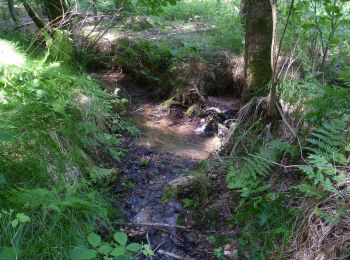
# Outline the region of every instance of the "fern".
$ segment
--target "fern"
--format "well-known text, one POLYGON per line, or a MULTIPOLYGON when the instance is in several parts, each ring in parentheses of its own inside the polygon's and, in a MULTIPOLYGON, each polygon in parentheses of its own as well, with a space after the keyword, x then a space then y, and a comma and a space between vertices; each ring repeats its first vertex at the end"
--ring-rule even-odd
POLYGON ((346 179, 346 175, 333 165, 345 165, 347 161, 344 153, 347 142, 346 132, 347 126, 347 118, 343 119, 335 119, 329 122, 325 123, 320 127, 312 132, 309 138, 307 138, 308 145, 305 149, 310 152, 307 158, 308 165, 299 167, 300 169, 306 176, 310 182, 310 184, 304 184, 299 188, 308 195, 313 194, 317 197, 319 197, 319 193, 315 192, 314 187, 321 187, 323 190, 331 192, 335 194, 340 195, 335 186, 343 183, 346 179))
POLYGON ((307 142, 311 145, 305 148, 313 154, 324 157, 328 162, 334 162, 342 164, 346 164, 346 159, 343 153, 342 148, 346 142, 346 138, 345 131, 347 127, 347 121, 344 119, 336 119, 324 124, 321 127, 315 130, 307 140, 307 142))
POLYGON ((228 187, 240 191, 242 197, 248 197, 254 193, 261 192, 270 188, 270 185, 264 182, 264 180, 268 175, 275 165, 279 158, 282 154, 287 152, 292 154, 292 150, 290 145, 286 143, 281 142, 277 140, 272 140, 274 141, 269 142, 266 146, 262 147, 258 153, 254 155, 248 155, 240 158, 238 166, 230 168, 229 172, 227 177, 228 187))
POLYGON ((98 168, 93 168, 89 170, 90 176, 90 177, 93 182, 97 182, 111 177, 111 176, 117 172, 115 168, 110 169, 98 168))

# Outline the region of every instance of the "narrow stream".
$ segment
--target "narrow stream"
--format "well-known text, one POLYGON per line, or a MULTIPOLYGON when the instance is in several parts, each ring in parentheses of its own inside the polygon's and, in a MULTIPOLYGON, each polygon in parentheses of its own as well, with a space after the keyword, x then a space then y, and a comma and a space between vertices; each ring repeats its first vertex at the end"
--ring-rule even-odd
MULTIPOLYGON (((200 122, 170 115, 168 111, 161 109, 160 104, 151 101, 146 88, 133 84, 118 87, 125 88, 129 101, 128 109, 131 121, 142 130, 142 136, 129 143, 127 148, 128 152, 123 162, 118 167, 122 172, 116 184, 115 191, 120 197, 119 202, 126 221, 129 224, 123 227, 125 232, 136 241, 142 240, 150 244, 155 253, 154 259, 212 259, 213 257, 198 249, 198 236, 191 231, 176 227, 182 208, 181 204, 175 200, 164 202, 163 197, 165 189, 170 182, 178 178, 189 174, 196 169, 198 162, 205 159, 219 147, 220 141, 218 137, 205 135, 197 130, 203 126, 200 122)), ((106 88, 113 91, 119 83, 113 80, 113 74, 108 74, 100 76, 106 88)))
POLYGON ((187 175, 196 168, 198 161, 206 158, 217 149, 216 138, 204 136, 195 132, 196 124, 185 120, 171 118, 166 111, 162 110, 159 105, 151 102, 145 89, 135 85, 129 92, 131 102, 129 110, 131 115, 130 120, 136 124, 142 131, 142 137, 135 140, 130 146, 126 161, 123 164, 124 179, 117 186, 117 192, 121 192, 123 198, 121 205, 125 216, 129 222, 141 224, 140 226, 129 227, 125 228, 129 235, 144 236, 156 252, 154 259, 170 259, 178 257, 185 259, 207 259, 201 252, 197 252, 195 248, 196 241, 192 236, 191 232, 176 228, 178 218, 182 208, 181 204, 176 201, 163 202, 164 190, 168 183, 177 178, 187 175), (127 190, 125 186, 133 187, 127 190), (153 227, 146 226, 154 223, 153 227))

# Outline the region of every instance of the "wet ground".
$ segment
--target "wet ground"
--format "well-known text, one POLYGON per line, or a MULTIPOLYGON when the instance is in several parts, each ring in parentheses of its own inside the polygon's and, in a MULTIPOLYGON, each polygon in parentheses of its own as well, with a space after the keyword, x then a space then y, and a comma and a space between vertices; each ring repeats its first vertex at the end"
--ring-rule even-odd
POLYGON ((204 123, 199 120, 191 120, 178 116, 170 114, 168 110, 162 110, 160 104, 152 101, 147 90, 136 84, 125 84, 117 81, 118 76, 111 72, 100 76, 108 90, 112 91, 117 88, 124 90, 120 91, 129 99, 128 111, 129 117, 142 131, 142 137, 127 142, 126 147, 128 151, 123 162, 118 167, 121 171, 121 176, 116 184, 115 191, 120 197, 120 206, 125 217, 126 224, 121 227, 131 237, 149 243, 156 254, 152 259, 214 259, 213 252, 207 249, 203 242, 207 243, 207 235, 201 231, 195 230, 190 227, 185 227, 178 223, 178 218, 183 209, 181 203, 174 200, 164 202, 163 197, 165 189, 170 182, 182 176, 188 175, 197 168, 199 161, 207 158, 210 154, 215 153, 219 145, 219 139, 214 135, 209 136, 196 130, 204 123))
POLYGON ((214 136, 206 136, 203 132, 195 131, 201 127, 198 120, 192 120, 171 114, 168 109, 162 109, 160 104, 154 103, 148 98, 146 89, 135 86, 131 90, 132 110, 130 120, 143 131, 143 136, 135 141, 135 145, 143 147, 159 153, 171 153, 180 156, 197 160, 202 160, 207 159, 209 155, 217 150, 220 145, 220 140, 214 136))

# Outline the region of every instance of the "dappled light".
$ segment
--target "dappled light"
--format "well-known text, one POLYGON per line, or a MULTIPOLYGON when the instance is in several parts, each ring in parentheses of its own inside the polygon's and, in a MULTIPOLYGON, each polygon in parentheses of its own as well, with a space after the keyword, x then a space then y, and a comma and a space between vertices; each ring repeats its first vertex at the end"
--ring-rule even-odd
POLYGON ((15 43, 13 43, 6 41, 0 39, 0 66, 15 65, 19 65, 23 64, 25 60, 23 56, 17 50, 14 44, 15 43))
POLYGON ((0 0, 0 260, 35 259, 69 259, 73 260, 126 259, 154 260, 183 259, 209 260, 280 259, 305 260, 350 259, 350 55, 350 0, 293 0, 283 1, 261 0, 84 0, 61 1, 0 0))

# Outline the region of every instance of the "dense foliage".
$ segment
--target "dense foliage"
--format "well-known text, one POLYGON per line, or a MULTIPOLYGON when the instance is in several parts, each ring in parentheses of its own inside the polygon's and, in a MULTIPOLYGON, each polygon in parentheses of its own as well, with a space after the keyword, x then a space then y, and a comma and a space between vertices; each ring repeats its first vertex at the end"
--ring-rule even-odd
MULTIPOLYGON (((186 95, 189 87, 205 99, 208 94, 229 95, 224 86, 227 74, 235 78, 243 65, 236 60, 244 54, 244 11, 240 9, 240 1, 192 0, 181 1, 169 0, 78 1, 67 3, 67 14, 59 25, 46 21, 47 12, 41 1, 0 1, 0 259, 109 259, 121 257, 128 259, 135 255, 153 256, 151 245, 133 242, 111 222, 122 217, 115 205, 117 199, 111 188, 118 177, 118 169, 100 166, 110 161, 121 163, 126 152, 122 147, 125 136, 132 137, 139 135, 139 131, 123 118, 126 100, 102 89, 100 82, 87 73, 86 69, 115 69, 147 84, 155 96, 171 98, 163 106, 179 105, 187 108, 188 118, 203 112, 186 95), (33 6, 46 28, 37 28, 29 22, 29 32, 26 23, 34 19, 23 3, 33 6), (173 101, 174 96, 181 96, 183 100, 173 101)), ((349 252, 348 233, 350 226, 349 187, 350 44, 350 4, 348 0, 296 0, 290 9, 289 2, 278 3, 278 30, 277 41, 280 52, 277 67, 278 116, 272 121, 267 116, 268 97, 258 95, 247 101, 234 119, 230 129, 229 149, 218 163, 207 160, 194 175, 196 180, 192 197, 181 200, 185 208, 206 216, 211 200, 226 201, 233 213, 225 223, 208 218, 207 225, 224 225, 228 231, 237 225, 240 231, 237 236, 238 258, 243 259, 298 259, 307 254, 312 259, 344 256, 349 252), (226 193, 212 188, 206 170, 213 163, 226 193), (283 26, 289 13, 291 19, 283 26)), ((215 256, 223 260, 227 239, 212 236, 206 239, 215 246, 215 256)), ((146 166, 148 161, 140 157, 141 162, 146 166)), ((260 88, 270 88, 270 83, 260 88)), ((172 196, 177 192, 167 190, 172 196)))

